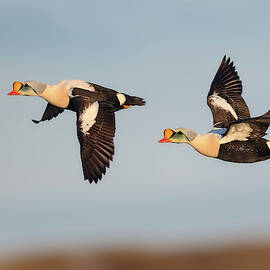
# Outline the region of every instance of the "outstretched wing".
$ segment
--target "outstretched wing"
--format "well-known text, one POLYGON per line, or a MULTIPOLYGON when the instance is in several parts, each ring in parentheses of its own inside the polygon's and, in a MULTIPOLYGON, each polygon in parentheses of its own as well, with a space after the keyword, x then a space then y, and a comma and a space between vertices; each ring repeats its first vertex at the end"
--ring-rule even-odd
POLYGON ((213 123, 215 128, 228 127, 231 122, 234 121, 243 119, 250 118, 250 113, 248 108, 244 100, 241 95, 242 93, 242 84, 232 62, 230 62, 230 58, 226 59, 225 55, 212 82, 207 98, 207 103, 210 108, 212 112, 213 118, 213 123))
POLYGON ((77 133, 80 144, 82 165, 83 168, 84 178, 89 180, 90 184, 94 181, 96 183, 101 180, 102 176, 106 171, 106 167, 109 167, 110 162, 113 158, 114 150, 114 145, 113 140, 115 133, 115 117, 111 107, 104 103, 96 101, 92 103, 89 98, 81 96, 77 96, 71 99, 77 114, 77 133))
POLYGON ((267 134, 265 133, 269 126, 270 122, 270 111, 269 111, 263 115, 258 117, 241 120, 236 121, 231 123, 228 129, 228 130, 220 141, 221 144, 233 141, 238 141, 257 140, 261 138, 267 134))
POLYGON ((53 105, 49 103, 48 103, 41 119, 41 120, 37 121, 39 120, 32 120, 33 122, 37 124, 41 122, 42 121, 50 120, 54 117, 55 117, 59 116, 57 115, 63 112, 64 110, 64 109, 53 105))

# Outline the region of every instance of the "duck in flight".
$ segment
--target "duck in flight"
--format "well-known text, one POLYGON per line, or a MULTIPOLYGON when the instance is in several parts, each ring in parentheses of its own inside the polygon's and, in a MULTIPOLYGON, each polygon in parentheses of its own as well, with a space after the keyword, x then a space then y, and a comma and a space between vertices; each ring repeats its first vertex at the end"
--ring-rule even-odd
POLYGON ((141 106, 146 103, 141 97, 132 96, 92 83, 79 80, 65 80, 55 85, 49 85, 36 81, 14 82, 13 87, 13 91, 8 94, 11 95, 40 96, 49 102, 40 121, 33 120, 34 124, 42 121, 49 120, 56 117, 66 109, 76 112, 77 118, 77 134, 80 144, 80 148, 84 179, 97 183, 102 177, 113 158, 114 152, 115 118, 115 112, 122 109, 126 109, 135 105, 141 106))
POLYGON ((270 123, 270 111, 258 117, 251 118, 249 110, 242 96, 242 84, 232 62, 224 56, 219 68, 212 82, 207 98, 207 103, 211 110, 213 117, 213 129, 206 134, 202 135, 192 130, 185 128, 170 129, 168 128, 164 130, 164 138, 159 141, 161 143, 187 143, 200 153, 206 156, 220 159, 225 161, 243 163, 251 163, 265 160, 270 158, 270 141, 263 138, 265 135, 270 123))

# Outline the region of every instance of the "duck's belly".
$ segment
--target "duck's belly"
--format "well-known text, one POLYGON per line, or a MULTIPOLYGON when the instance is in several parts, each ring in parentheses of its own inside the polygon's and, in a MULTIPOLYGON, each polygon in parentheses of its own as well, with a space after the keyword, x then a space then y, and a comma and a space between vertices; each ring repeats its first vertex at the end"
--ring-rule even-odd
POLYGON ((220 144, 220 146, 218 156, 219 159, 232 162, 245 163, 251 163, 265 160, 270 158, 270 151, 269 147, 267 143, 268 141, 264 139, 258 139, 260 140, 244 141, 235 141, 223 144, 220 144))

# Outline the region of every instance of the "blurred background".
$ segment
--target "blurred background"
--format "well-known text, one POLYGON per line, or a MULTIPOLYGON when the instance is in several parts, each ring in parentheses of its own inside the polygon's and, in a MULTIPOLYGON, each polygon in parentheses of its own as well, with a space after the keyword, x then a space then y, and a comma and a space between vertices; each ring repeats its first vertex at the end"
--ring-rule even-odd
MULTIPOLYGON (((206 133, 211 129, 212 115, 206 103, 206 97, 212 80, 224 55, 230 56, 234 62, 243 83, 243 95, 254 117, 270 109, 269 74, 270 70, 269 1, 173 1, 146 0, 84 1, 53 1, 11 0, 1 3, 0 16, 1 97, 0 102, 1 127, 0 154, 1 183, 0 192, 0 265, 1 269, 27 269, 37 269, 36 264, 47 269, 99 269, 121 269, 121 265, 133 265, 135 269, 144 269, 144 263, 151 262, 156 269, 179 269, 178 261, 183 260, 182 269, 230 269, 234 261, 238 268, 244 263, 246 270, 255 261, 266 263, 269 270, 270 240, 270 196, 269 161, 252 164, 233 164, 201 156, 187 145, 157 144, 165 128, 188 127, 200 133, 206 133), (147 103, 146 107, 136 107, 116 113, 117 130, 115 140, 116 153, 113 162, 100 183, 91 185, 83 179, 74 113, 67 111, 51 121, 35 125, 30 119, 40 119, 47 103, 39 98, 6 96, 12 89, 13 81, 37 80, 50 84, 54 84, 64 79, 79 79, 89 81, 133 95, 144 97, 147 103), (131 264, 140 260, 143 264, 131 264)), ((152 269, 149 264, 145 269, 152 269)))

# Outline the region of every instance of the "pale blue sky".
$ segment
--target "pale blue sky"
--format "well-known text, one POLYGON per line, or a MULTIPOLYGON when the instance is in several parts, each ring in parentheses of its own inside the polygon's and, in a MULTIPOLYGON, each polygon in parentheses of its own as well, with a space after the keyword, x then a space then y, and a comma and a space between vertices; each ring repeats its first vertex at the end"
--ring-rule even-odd
POLYGON ((206 132, 211 128, 212 116, 206 104, 206 97, 210 84, 222 58, 225 53, 233 59, 244 86, 244 96, 253 116, 266 112, 270 107, 269 75, 270 69, 269 2, 265 1, 151 1, 29 1, 7 1, 1 4, 0 21, 1 123, 2 133, 1 137, 0 240, 0 252, 12 254, 17 250, 30 250, 37 247, 86 244, 91 246, 120 243, 130 243, 149 244, 158 242, 162 245, 176 244, 180 246, 215 241, 246 239, 262 235, 266 238, 270 231, 270 216, 269 212, 270 196, 269 161, 248 165, 227 163, 202 156, 186 145, 161 145, 156 142, 162 137, 164 128, 188 127, 202 133, 206 132), (68 111, 50 122, 34 125, 30 119, 40 119, 46 104, 42 99, 27 97, 13 97, 5 95, 11 90, 13 81, 32 79, 53 84, 65 79, 78 79, 87 80, 134 95, 145 97, 148 106, 133 108, 117 113, 116 152, 113 163, 102 181, 95 185, 83 181, 74 114, 68 111))

